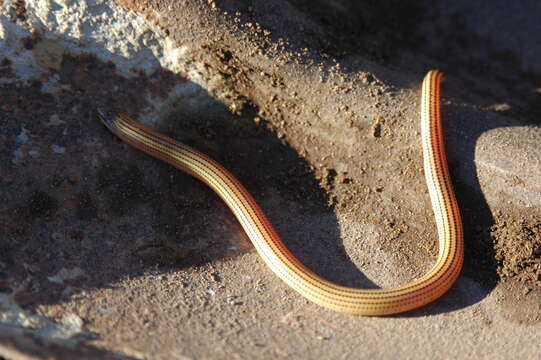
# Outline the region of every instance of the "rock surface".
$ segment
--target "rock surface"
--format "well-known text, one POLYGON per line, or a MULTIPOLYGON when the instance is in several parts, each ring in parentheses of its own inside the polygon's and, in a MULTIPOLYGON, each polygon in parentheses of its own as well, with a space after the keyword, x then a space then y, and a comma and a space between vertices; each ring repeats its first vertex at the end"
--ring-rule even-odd
POLYGON ((528 34, 539 33, 541 8, 537 1, 520 1, 521 6, 498 0, 486 6, 463 1, 417 2, 415 6, 396 0, 372 3, 343 0, 189 1, 154 0, 80 1, 0 0, 0 194, 0 224, 5 233, 0 241, 0 355, 9 358, 126 358, 130 359, 273 358, 447 358, 451 352, 466 358, 535 358, 541 317, 541 126, 541 44, 528 34), (197 181, 143 155, 115 139, 95 119, 96 106, 121 109, 144 122, 206 152, 230 169, 256 197, 295 255, 320 274, 341 284, 363 287, 385 287, 405 282, 425 273, 436 257, 435 228, 422 171, 418 112, 422 77, 428 68, 441 68, 446 74, 443 106, 449 159, 466 229, 466 263, 462 277, 451 291, 436 303, 399 317, 359 318, 329 312, 311 304, 289 289, 267 269, 230 213, 215 195, 197 181))

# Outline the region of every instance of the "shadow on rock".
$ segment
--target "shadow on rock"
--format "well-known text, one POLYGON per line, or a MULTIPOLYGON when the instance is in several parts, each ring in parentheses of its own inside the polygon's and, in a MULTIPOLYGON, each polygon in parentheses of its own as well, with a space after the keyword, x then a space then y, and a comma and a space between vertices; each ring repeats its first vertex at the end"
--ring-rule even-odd
POLYGON ((87 289, 107 287, 123 278, 140 276, 150 268, 165 270, 199 265, 251 251, 252 247, 235 219, 219 198, 200 182, 122 143, 106 130, 95 117, 94 109, 99 105, 124 111, 136 118, 146 106, 149 93, 155 97, 178 90, 173 109, 158 119, 158 129, 210 155, 232 171, 262 205, 271 220, 284 217, 294 219, 286 227, 294 227, 285 242, 320 275, 345 284, 358 284, 374 287, 349 260, 342 247, 336 218, 328 206, 329 201, 308 163, 292 148, 277 137, 270 123, 257 115, 257 108, 246 107, 240 116, 232 115, 228 108, 196 84, 174 74, 161 70, 148 75, 142 73, 130 79, 117 75, 114 64, 101 62, 91 55, 72 56, 66 53, 58 70, 52 70, 46 75, 59 77, 59 88, 45 93, 41 82, 5 84, 0 87, 2 102, 0 121, 4 151, 1 156, 1 221, 5 232, 0 251, 1 291, 12 294, 19 305, 29 310, 43 304, 55 304, 87 289), (299 239, 305 239, 311 225, 303 221, 304 214, 325 217, 325 244, 312 243, 308 246, 299 239), (340 272, 327 265, 329 259, 341 261, 340 272))

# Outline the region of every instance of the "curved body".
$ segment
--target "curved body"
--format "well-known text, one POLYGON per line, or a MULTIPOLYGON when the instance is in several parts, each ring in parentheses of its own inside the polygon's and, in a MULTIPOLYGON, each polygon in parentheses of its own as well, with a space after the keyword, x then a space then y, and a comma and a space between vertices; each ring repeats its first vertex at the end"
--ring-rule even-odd
POLYGON ((129 144, 198 178, 214 190, 230 208, 253 243, 259 254, 272 271, 293 289, 313 302, 330 309, 341 312, 360 315, 385 315, 403 312, 417 308, 433 301, 445 293, 459 276, 463 261, 463 239, 461 217, 451 182, 445 153, 440 112, 440 88, 442 73, 433 69, 425 77, 422 90, 421 125, 425 176, 436 220, 439 239, 439 254, 436 262, 429 272, 416 280, 394 288, 384 289, 358 289, 338 285, 319 276, 302 264, 287 248, 255 200, 231 173, 214 160, 192 148, 151 130, 123 115, 110 115, 98 111, 101 121, 114 133, 129 144))

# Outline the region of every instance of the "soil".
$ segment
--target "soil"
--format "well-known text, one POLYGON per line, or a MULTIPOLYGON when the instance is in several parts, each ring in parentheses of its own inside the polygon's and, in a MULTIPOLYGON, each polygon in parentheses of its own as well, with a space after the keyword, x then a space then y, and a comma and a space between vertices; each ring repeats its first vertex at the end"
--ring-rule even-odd
MULTIPOLYGON (((506 358, 502 348, 523 350, 526 358, 536 352, 534 342, 521 349, 521 340, 530 340, 541 321, 541 213, 539 205, 525 206, 513 196, 490 187, 492 174, 476 178, 475 143, 481 130, 525 126, 539 130, 541 111, 541 69, 538 62, 541 46, 534 44, 526 51, 490 27, 485 31, 472 25, 469 5, 419 1, 413 5, 400 1, 217 0, 182 2, 162 0, 117 0, 121 5, 141 14, 175 42, 189 48, 206 82, 216 84, 209 93, 184 75, 163 71, 126 78, 119 75, 114 63, 105 63, 91 55, 64 55, 41 79, 0 86, 1 201, 0 222, 6 233, 0 245, 0 292, 12 295, 22 309, 58 320, 73 313, 85 321, 84 346, 78 356, 172 359, 239 358, 359 358, 359 344, 369 358, 417 357, 420 346, 429 350, 419 358, 445 358, 457 346, 469 357, 477 357, 476 347, 481 345, 485 357, 506 358), (365 320, 331 313, 305 301, 279 281, 262 263, 245 234, 220 199, 197 181, 126 146, 107 132, 95 118, 95 106, 124 110, 135 118, 182 84, 191 92, 157 115, 156 128, 207 153, 231 170, 258 200, 292 252, 317 273, 340 284, 370 288, 392 286, 414 279, 428 270, 436 257, 435 226, 423 175, 418 123, 419 85, 425 70, 438 67, 448 74, 444 90, 444 113, 450 121, 446 126, 451 169, 464 220, 466 239, 466 265, 457 286, 439 302, 402 316, 365 320), (51 95, 41 89, 51 76, 56 76, 64 89, 51 95), (460 339, 475 339, 484 334, 488 340, 481 344, 460 339), (195 95, 204 106, 191 106, 190 97, 195 95), (62 274, 62 281, 49 280, 62 274)), ((2 344, 26 354, 40 354, 68 358, 73 350, 6 340, 2 344)), ((522 25, 531 26, 537 4, 525 1, 522 25)), ((0 62, 0 77, 13 76, 9 59, 0 62)), ((507 14, 506 1, 492 3, 500 15, 507 14)), ((488 9, 479 4, 475 14, 482 16, 488 9)), ((494 157, 506 152, 494 144, 494 157)), ((41 46, 38 35, 27 46, 41 46)))

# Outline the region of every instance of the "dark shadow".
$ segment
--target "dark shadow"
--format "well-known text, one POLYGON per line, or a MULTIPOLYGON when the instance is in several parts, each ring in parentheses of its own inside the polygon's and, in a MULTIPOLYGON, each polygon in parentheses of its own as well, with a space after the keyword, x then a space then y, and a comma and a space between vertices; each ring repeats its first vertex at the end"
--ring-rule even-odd
POLYGON ((492 5, 471 6, 470 11, 462 12, 460 5, 446 9, 446 2, 388 0, 384 1, 329 0, 279 0, 275 1, 255 0, 224 0, 219 3, 221 9, 231 14, 238 13, 241 23, 256 23, 271 31, 273 43, 285 38, 284 48, 294 54, 304 54, 297 60, 308 65, 323 64, 326 71, 336 63, 340 64, 341 73, 355 76, 361 71, 368 71, 387 84, 400 87, 407 86, 403 78, 381 70, 380 65, 402 72, 418 73, 420 78, 429 69, 438 68, 460 80, 455 86, 468 91, 457 91, 456 96, 464 102, 488 108, 497 104, 510 105, 506 115, 539 125, 541 112, 541 102, 538 88, 541 81, 541 69, 536 65, 541 55, 541 46, 538 40, 528 34, 539 32, 539 3, 534 0, 527 0, 515 5, 503 2, 492 5), (509 17, 505 10, 487 11, 491 6, 516 10, 522 15, 514 20, 503 21, 509 17), (496 29, 476 25, 483 22, 499 24, 496 29), (373 66, 365 60, 378 64, 373 66))
POLYGON ((219 2, 220 9, 232 14, 238 14, 242 22, 255 22, 272 31, 271 37, 274 43, 281 39, 287 39, 287 49, 297 53, 305 53, 310 60, 332 64, 332 59, 343 60, 350 56, 359 54, 378 63, 394 64, 400 52, 418 46, 424 38, 419 25, 426 16, 430 3, 426 1, 407 2, 398 0, 370 1, 340 0, 336 1, 318 0, 292 0, 266 1, 224 0, 219 2), (307 53, 302 49, 309 49, 307 53))
MULTIPOLYGON (((34 309, 41 304, 55 304, 81 291, 107 287, 121 279, 143 275, 151 267, 160 271, 204 264, 252 250, 235 219, 215 194, 198 181, 126 145, 109 133, 96 118, 95 108, 99 106, 124 111, 138 119, 146 105, 146 96, 170 93, 176 85, 184 88, 175 105, 178 112, 165 114, 159 124, 174 124, 173 128, 158 129, 207 153, 233 172, 263 206, 271 221, 289 211, 287 217, 300 219, 288 233, 287 243, 306 265, 330 280, 346 285, 371 288, 375 286, 352 263, 341 245, 339 229, 327 197, 307 162, 292 148, 278 138, 264 118, 254 121, 259 109, 246 107, 242 116, 233 116, 224 105, 209 95, 195 83, 163 70, 146 75, 142 72, 129 79, 118 75, 114 64, 102 62, 90 55, 73 56, 66 53, 58 70, 52 70, 46 75, 59 77, 59 88, 47 94, 41 81, 0 85, 0 124, 3 151, 0 156, 0 223, 5 230, 0 247, 0 276, 1 292, 14 293, 16 284, 30 277, 31 283, 14 294, 15 301, 25 309, 34 309), (309 244, 302 242, 311 225, 301 221, 304 214, 325 217, 325 244, 314 240, 309 244), (63 270, 81 269, 83 275, 57 282, 49 280, 63 270), (193 97, 197 97, 201 105, 194 106, 193 97), (268 201, 282 206, 270 208, 268 201)), ((2 71, 9 75, 11 63, 5 60, 2 71)))
MULTIPOLYGON (((158 71, 148 76, 142 73, 130 79, 119 76, 113 63, 104 63, 89 55, 74 56, 65 54, 60 69, 50 71, 49 76, 58 76, 61 89, 51 94, 45 93, 41 82, 0 85, 0 137, 3 150, 0 156, 0 224, 4 231, 0 245, 0 291, 12 295, 17 304, 30 311, 43 304, 56 304, 76 294, 98 288, 107 288, 122 279, 143 276, 149 272, 162 273, 188 266, 196 266, 241 254, 253 250, 235 219, 219 198, 200 182, 126 145, 113 136, 95 117, 96 106, 124 110, 137 119, 145 107, 147 94, 167 94, 176 86, 184 87, 184 96, 179 97, 175 106, 180 111, 165 115, 160 124, 174 124, 173 128, 158 129, 207 153, 233 172, 263 206, 272 221, 277 215, 290 210, 289 204, 296 204, 296 212, 287 216, 302 218, 303 213, 320 214, 327 219, 324 245, 296 243, 297 235, 308 232, 307 224, 297 220, 287 245, 302 250, 301 260, 330 280, 349 285, 374 287, 351 262, 340 245, 340 235, 335 216, 327 206, 328 200, 306 161, 268 129, 265 119, 253 122, 258 109, 246 108, 242 116, 236 116, 196 84, 166 71, 158 71), (64 271, 75 270, 75 275, 56 282, 49 280, 64 271), (340 272, 325 270, 326 261, 340 262, 340 272), (284 208, 271 209, 264 205, 269 195, 284 208), (198 96, 199 105, 194 107, 193 96, 198 96), (15 288, 25 280, 28 286, 15 288)), ((3 71, 10 72, 10 64, 6 60, 3 71)), ((98 357, 112 356, 101 349, 98 357)))

